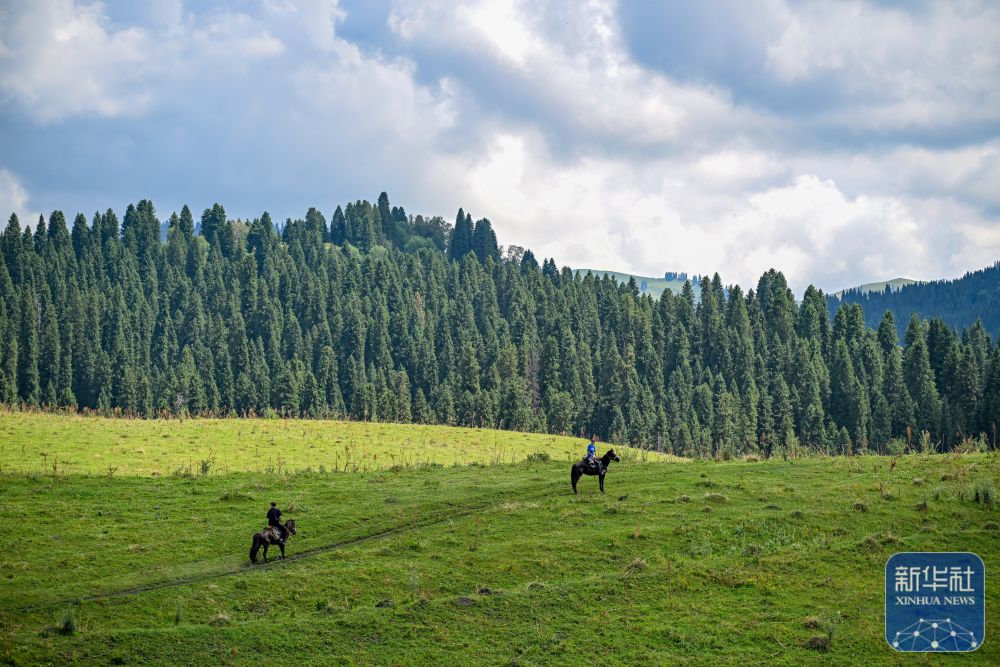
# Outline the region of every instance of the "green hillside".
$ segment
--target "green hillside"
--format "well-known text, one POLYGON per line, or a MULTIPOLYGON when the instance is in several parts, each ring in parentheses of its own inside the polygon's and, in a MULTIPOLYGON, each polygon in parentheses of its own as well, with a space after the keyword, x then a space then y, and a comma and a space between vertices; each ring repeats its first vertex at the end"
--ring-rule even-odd
MULTIPOLYGON (((666 280, 662 277, 658 278, 637 275, 619 272, 593 269, 575 269, 575 273, 584 276, 589 272, 598 277, 607 275, 622 283, 627 283, 630 278, 634 278, 642 293, 648 294, 655 299, 659 298, 663 291, 670 289, 675 294, 680 294, 685 281, 681 280, 666 280), (642 290, 642 285, 645 281, 647 290, 642 290)), ((697 286, 693 285, 697 299, 698 291, 697 286)))
MULTIPOLYGON (((578 497, 571 494, 567 463, 537 455, 529 462, 445 466, 416 464, 355 473, 310 469, 226 473, 227 465, 155 476, 35 470, 34 454, 10 447, 3 453, 14 472, 0 473, 0 492, 9 542, 0 557, 3 638, 0 654, 10 664, 167 664, 222 665, 292 664, 615 665, 708 664, 899 664, 899 657, 883 641, 883 570, 886 558, 897 550, 975 551, 987 562, 987 606, 999 605, 996 488, 1000 483, 1000 465, 995 455, 818 458, 725 463, 656 461, 630 453, 611 467, 604 496, 593 478, 583 479, 578 497), (299 524, 284 560, 250 567, 246 553, 271 499, 299 524)), ((996 614, 987 614, 987 641, 962 664, 996 664, 1000 659, 996 614)), ((81 420, 50 417, 65 438, 72 441, 81 420)), ((107 428, 112 446, 129 449, 135 438, 107 428)), ((277 445, 297 450, 294 429, 274 433, 277 445)), ((84 453, 107 446, 85 432, 77 439, 84 453)), ((437 443, 461 440, 464 433, 436 426, 437 443)), ((497 433, 501 443, 517 434, 497 433)))
POLYGON ((898 278, 890 280, 879 282, 866 283, 852 288, 845 288, 830 295, 838 298, 842 297, 845 292, 852 290, 856 290, 862 293, 879 292, 883 292, 888 285, 893 291, 897 291, 903 287, 908 285, 921 284, 921 281, 905 278, 898 278))
MULTIPOLYGON (((576 460, 584 454, 586 440, 564 436, 467 428, 443 428, 423 425, 323 420, 231 419, 145 420, 0 412, 0 472, 86 474, 163 475, 199 469, 204 463, 212 472, 285 472, 321 468, 332 471, 372 471, 397 466, 514 463, 540 451, 557 460, 576 460)), ((656 459, 665 455, 636 450, 634 454, 656 459)))

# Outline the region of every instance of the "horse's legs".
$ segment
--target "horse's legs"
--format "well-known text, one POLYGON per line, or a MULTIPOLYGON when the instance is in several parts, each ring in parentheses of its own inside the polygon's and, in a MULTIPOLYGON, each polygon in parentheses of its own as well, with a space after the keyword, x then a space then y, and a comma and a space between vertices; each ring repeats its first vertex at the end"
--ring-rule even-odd
POLYGON ((269 544, 269 542, 265 541, 263 545, 263 555, 264 561, 266 564, 267 560, 267 556, 269 544))
POLYGON ((599 476, 600 488, 601 493, 604 493, 604 484, 605 476, 606 475, 602 474, 599 476))
POLYGON ((285 545, 283 541, 278 543, 280 544, 279 545, 281 553, 281 558, 284 559, 285 557, 285 545))
POLYGON ((571 469, 571 481, 574 494, 578 494, 577 488, 577 484, 579 477, 575 469, 571 469))

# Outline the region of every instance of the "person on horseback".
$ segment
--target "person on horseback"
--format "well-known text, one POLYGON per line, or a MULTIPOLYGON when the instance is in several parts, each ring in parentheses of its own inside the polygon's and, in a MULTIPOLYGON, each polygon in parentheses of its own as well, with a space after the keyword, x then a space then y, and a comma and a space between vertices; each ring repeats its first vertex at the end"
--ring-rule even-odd
POLYGON ((596 455, 596 436, 592 435, 590 442, 587 448, 587 454, 584 460, 589 465, 597 469, 599 473, 603 473, 603 466, 601 460, 596 455))
POLYGON ((280 521, 282 514, 281 510, 277 508, 276 503, 272 501, 270 504, 271 506, 267 513, 268 526, 271 527, 276 528, 279 534, 279 538, 280 544, 284 544, 287 537, 287 533, 285 528, 280 521))

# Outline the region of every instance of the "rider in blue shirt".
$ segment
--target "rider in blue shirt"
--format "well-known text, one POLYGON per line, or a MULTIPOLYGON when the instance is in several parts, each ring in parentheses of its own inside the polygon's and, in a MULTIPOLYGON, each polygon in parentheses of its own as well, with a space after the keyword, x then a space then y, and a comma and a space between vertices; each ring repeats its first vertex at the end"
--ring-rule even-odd
POLYGON ((596 437, 592 436, 589 444, 587 448, 587 455, 584 460, 590 464, 596 467, 599 471, 603 472, 603 466, 600 460, 596 455, 596 437))

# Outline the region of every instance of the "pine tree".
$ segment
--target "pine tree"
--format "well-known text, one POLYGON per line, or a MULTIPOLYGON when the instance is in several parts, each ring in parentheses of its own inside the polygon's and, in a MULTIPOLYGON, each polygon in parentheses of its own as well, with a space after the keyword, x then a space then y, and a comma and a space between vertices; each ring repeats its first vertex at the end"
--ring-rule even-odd
POLYGON ((474 251, 473 242, 473 227, 471 215, 467 214, 460 208, 456 217, 455 225, 452 231, 448 246, 448 258, 451 260, 457 260, 474 251))
POLYGON ((20 304, 20 329, 17 349, 19 356, 17 367, 17 375, 18 393, 21 400, 31 405, 38 405, 41 399, 41 391, 39 369, 39 336, 38 331, 41 318, 40 305, 36 299, 32 289, 23 289, 20 304))
POLYGON ((484 263, 489 258, 496 262, 500 260, 500 254, 496 236, 492 228, 491 222, 487 218, 482 218, 476 222, 472 233, 471 242, 471 248, 479 261, 484 263))
POLYGON ((903 364, 905 381, 908 389, 914 400, 916 425, 919 430, 928 430, 932 435, 938 432, 938 425, 941 414, 940 400, 926 343, 926 332, 915 314, 908 325, 906 337, 908 341, 903 364))

